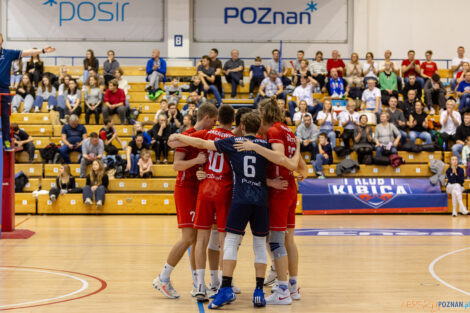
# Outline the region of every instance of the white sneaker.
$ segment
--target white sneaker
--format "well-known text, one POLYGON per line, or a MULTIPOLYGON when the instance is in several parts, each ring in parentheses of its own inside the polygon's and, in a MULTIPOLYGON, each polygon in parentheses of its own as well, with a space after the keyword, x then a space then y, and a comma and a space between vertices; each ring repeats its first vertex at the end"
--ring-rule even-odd
POLYGON ((37 113, 41 110, 40 109, 39 107, 35 107, 34 112, 37 113))
POLYGON ((101 200, 100 200, 96 202, 96 206, 97 208, 101 208, 103 204, 101 200))
POLYGON ((86 198, 84 202, 86 205, 92 205, 93 203, 91 199, 90 198, 86 198))
POLYGON ((241 294, 241 290, 236 286, 232 284, 232 289, 235 294, 241 294))
POLYGON ((453 210, 452 215, 453 217, 457 217, 458 215, 456 210, 453 210))
POLYGON ((219 288, 215 286, 213 286, 210 284, 208 288, 206 290, 206 294, 208 298, 212 299, 218 292, 219 288))
POLYGON ((198 302, 204 302, 209 300, 209 299, 206 292, 207 288, 205 285, 200 284, 198 287, 196 292, 194 296, 198 302))
POLYGON ((460 208, 459 211, 462 215, 467 215, 468 214, 468 210, 464 207, 462 208, 460 208))
POLYGON ((170 281, 166 282, 161 281, 161 280, 158 275, 158 277, 153 280, 153 286, 158 290, 165 296, 169 298, 174 299, 179 298, 179 294, 176 291, 172 286, 170 281))
POLYGON ((300 300, 301 298, 300 291, 300 287, 299 289, 297 285, 298 284, 292 285, 289 283, 288 289, 290 293, 292 300, 300 300))
POLYGON ((266 304, 269 305, 290 305, 292 302, 292 300, 289 289, 284 290, 284 291, 279 289, 271 295, 266 298, 266 304))
POLYGON ((193 284, 193 288, 191 292, 190 293, 192 297, 196 297, 197 291, 198 293, 198 289, 197 286, 193 284))
POLYGON ((271 266, 267 276, 264 281, 264 286, 268 286, 273 284, 275 281, 277 277, 277 273, 273 268, 272 266, 271 266))
POLYGON ((57 198, 56 197, 53 193, 50 197, 50 200, 53 202, 55 202, 57 198))
POLYGON ((275 293, 275 292, 280 290, 278 281, 276 278, 275 281, 272 287, 271 292, 271 293, 275 293))
POLYGON ((17 113, 17 109, 16 108, 12 108, 12 113, 17 113))

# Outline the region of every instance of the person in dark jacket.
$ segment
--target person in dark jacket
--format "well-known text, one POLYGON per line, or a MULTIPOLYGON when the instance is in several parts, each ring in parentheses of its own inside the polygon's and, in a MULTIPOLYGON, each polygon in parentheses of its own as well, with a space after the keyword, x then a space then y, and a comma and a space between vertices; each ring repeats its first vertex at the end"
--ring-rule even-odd
POLYGON ((101 160, 95 160, 92 164, 92 170, 90 174, 86 176, 86 185, 83 189, 83 200, 86 205, 92 205, 93 201, 92 200, 94 195, 96 206, 97 208, 101 208, 104 203, 105 199, 105 194, 107 190, 109 184, 109 180, 107 174, 105 173, 104 166, 101 160))
POLYGON ((26 73, 36 88, 38 87, 39 83, 42 79, 44 70, 44 64, 40 59, 39 55, 35 55, 37 56, 31 56, 31 60, 27 62, 26 69, 26 73))
POLYGON ((463 115, 463 123, 461 124, 457 127, 455 136, 456 142, 452 147, 452 151, 453 155, 457 157, 460 164, 461 162, 461 153, 467 137, 470 136, 470 112, 465 112, 463 115))
POLYGON ((447 194, 452 195, 452 199, 453 209, 452 216, 455 217, 457 216, 457 203, 459 206, 459 212, 464 215, 468 215, 468 211, 463 202, 462 197, 462 192, 464 189, 463 185, 465 177, 463 168, 458 166, 459 160, 455 155, 451 157, 450 165, 446 172, 447 183, 446 188, 447 194))
POLYGON ((315 172, 320 180, 325 178, 323 171, 323 165, 328 164, 332 164, 333 160, 332 149, 330 143, 328 142, 328 138, 326 133, 320 133, 318 139, 318 143, 316 147, 316 156, 315 161, 312 161, 315 172))
POLYGON ((149 131, 149 135, 151 135, 152 139, 151 143, 152 145, 152 149, 155 151, 157 164, 160 163, 161 154, 163 154, 163 159, 164 157, 163 163, 167 165, 168 153, 169 148, 167 143, 168 139, 171 134, 171 127, 168 122, 166 115, 162 114, 158 116, 158 123, 154 125, 154 127, 149 131))
POLYGON ((119 69, 120 67, 119 63, 115 58, 115 53, 112 49, 107 52, 108 59, 104 62, 103 67, 103 75, 105 80, 105 84, 108 85, 109 81, 110 81, 115 78, 115 74, 114 76, 115 71, 119 69))
POLYGON ((373 147, 374 146, 373 141, 373 131, 371 126, 367 124, 368 122, 368 116, 364 114, 359 117, 359 125, 356 125, 354 131, 354 144, 353 148, 356 152, 358 156, 358 161, 361 165, 364 161, 364 155, 372 155, 373 147))
POLYGON ((80 188, 76 188, 75 177, 71 175, 70 166, 64 163, 60 166, 59 170, 59 174, 56 179, 56 183, 55 187, 52 187, 49 193, 49 197, 52 202, 55 202, 59 196, 59 195, 63 194, 72 193, 76 193, 80 192, 80 188))

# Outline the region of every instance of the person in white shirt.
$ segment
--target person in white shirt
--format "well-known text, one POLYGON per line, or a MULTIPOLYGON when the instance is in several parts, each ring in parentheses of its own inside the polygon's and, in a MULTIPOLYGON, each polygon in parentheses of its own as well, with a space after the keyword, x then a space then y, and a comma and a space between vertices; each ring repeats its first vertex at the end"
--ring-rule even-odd
POLYGON ((320 132, 326 133, 330 142, 332 149, 336 146, 336 134, 334 130, 334 126, 336 125, 337 121, 337 117, 335 113, 332 108, 332 103, 330 99, 326 99, 323 106, 323 110, 318 113, 317 118, 317 123, 320 128, 320 132))
POLYGON ((461 124, 461 117, 460 113, 456 110, 454 110, 456 103, 454 99, 448 99, 446 103, 446 110, 440 114, 441 133, 441 137, 443 141, 443 146, 447 148, 449 145, 449 140, 455 141, 455 136, 457 127, 461 124))
POLYGON ((359 124, 359 113, 355 111, 356 104, 354 100, 351 99, 347 101, 346 110, 341 112, 338 116, 339 126, 343 127, 343 132, 341 135, 345 147, 349 149, 350 147, 350 140, 354 140, 354 132, 355 126, 359 124))
POLYGON ((288 106, 289 104, 289 112, 291 115, 292 120, 297 109, 298 103, 303 100, 307 103, 307 110, 314 118, 322 108, 321 104, 317 104, 315 105, 313 97, 314 79, 311 77, 302 76, 300 79, 301 85, 297 86, 294 91, 293 95, 296 101, 289 101, 288 106))
POLYGON ((456 80, 458 72, 462 71, 462 66, 464 62, 466 62, 470 63, 470 59, 469 59, 464 56, 465 52, 465 48, 463 46, 459 46, 457 50, 457 57, 456 57, 452 59, 451 68, 453 72, 454 77, 451 81, 451 87, 454 91, 457 84, 456 80))
POLYGON ((374 62, 374 57, 372 52, 367 52, 366 57, 366 62, 364 62, 362 70, 364 77, 364 84, 366 85, 368 80, 373 79, 377 82, 378 82, 378 76, 377 78, 379 68, 378 64, 375 60, 374 62))
POLYGON ((375 88, 376 82, 376 81, 370 78, 367 82, 367 89, 365 89, 362 95, 362 101, 361 110, 365 110, 372 111, 376 114, 380 114, 382 112, 381 101, 381 94, 380 90, 376 87, 375 88))
POLYGON ((312 115, 308 112, 307 105, 307 104, 305 100, 301 100, 299 103, 299 111, 295 113, 293 117, 293 121, 295 126, 299 126, 302 122, 303 124, 304 116, 307 115, 312 115))

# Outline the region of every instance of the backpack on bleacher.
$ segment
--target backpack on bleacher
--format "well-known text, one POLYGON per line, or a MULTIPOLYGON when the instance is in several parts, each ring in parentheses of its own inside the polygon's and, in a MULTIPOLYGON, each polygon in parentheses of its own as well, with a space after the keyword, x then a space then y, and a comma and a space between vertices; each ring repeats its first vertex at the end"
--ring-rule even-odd
POLYGON ((400 156, 397 154, 393 154, 389 156, 390 161, 390 165, 395 168, 399 167, 400 165, 405 163, 404 159, 400 156))
POLYGON ((59 152, 59 148, 55 143, 51 143, 41 150, 40 148, 40 152, 41 158, 42 158, 44 163, 53 164, 58 164, 62 162, 62 159, 59 152))
POLYGON ((27 176, 25 175, 23 171, 20 172, 16 174, 15 175, 15 192, 22 192, 25 186, 28 184, 29 180, 27 176))

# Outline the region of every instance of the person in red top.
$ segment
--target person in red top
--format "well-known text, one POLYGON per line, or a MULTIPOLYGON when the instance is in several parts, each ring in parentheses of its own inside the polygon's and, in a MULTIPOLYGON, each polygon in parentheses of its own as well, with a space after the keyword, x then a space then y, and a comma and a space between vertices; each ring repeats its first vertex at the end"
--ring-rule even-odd
POLYGON ((332 58, 328 59, 327 62, 327 70, 330 77, 330 71, 334 68, 336 68, 338 72, 338 76, 341 77, 342 77, 345 70, 345 64, 341 58, 340 58, 338 50, 333 50, 332 53, 332 58))
POLYGON ((126 99, 125 93, 123 89, 118 88, 119 84, 118 80, 114 79, 109 82, 109 86, 106 92, 105 92, 103 109, 102 110, 103 116, 103 120, 109 119, 109 116, 117 113, 123 126, 126 120, 126 115, 127 109, 125 105, 126 99))
MULTIPOLYGON (((162 271, 158 277, 154 279, 153 284, 155 288, 163 293, 166 297, 174 299, 180 297, 171 284, 170 279, 171 272, 181 259, 189 246, 195 243, 196 237, 196 231, 193 227, 197 200, 199 182, 196 176, 197 169, 208 160, 206 155, 195 148, 189 147, 182 148, 177 148, 174 157, 173 168, 178 171, 174 194, 178 225, 182 232, 182 238, 173 247, 168 256, 167 261, 162 271)), ((190 135, 196 132, 204 129, 208 130, 213 128, 217 120, 218 111, 214 105, 207 103, 202 105, 198 108, 197 121, 195 126, 182 133, 185 135, 190 135)), ((195 269, 194 253, 192 251, 191 255, 191 268, 195 269)), ((195 272, 193 272, 193 283, 196 283, 195 278, 195 272)))
POLYGON ((425 54, 426 59, 427 60, 422 63, 421 64, 421 76, 425 79, 431 79, 432 76, 436 73, 438 69, 436 63, 432 61, 432 57, 433 53, 431 50, 427 50, 425 54))
POLYGON ((421 71, 420 62, 419 60, 415 59, 415 51, 413 50, 409 50, 408 53, 408 59, 402 61, 402 74, 404 78, 405 82, 405 84, 408 83, 409 79, 409 75, 413 73, 416 77, 416 81, 420 83, 423 89, 424 85, 424 80, 420 75, 421 71))

